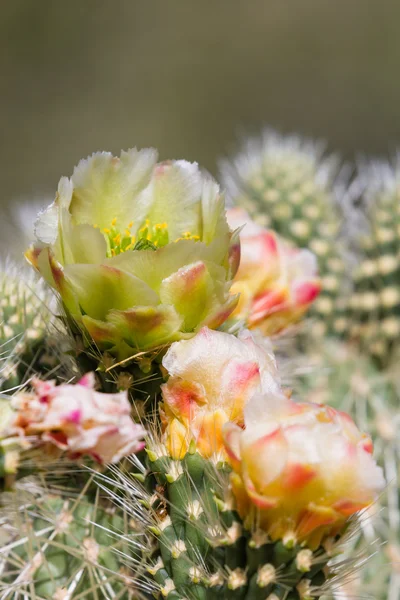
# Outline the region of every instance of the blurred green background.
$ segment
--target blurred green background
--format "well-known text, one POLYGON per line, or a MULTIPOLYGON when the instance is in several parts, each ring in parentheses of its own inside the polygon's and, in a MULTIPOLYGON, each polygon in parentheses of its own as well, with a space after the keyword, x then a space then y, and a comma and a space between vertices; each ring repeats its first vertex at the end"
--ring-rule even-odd
POLYGON ((154 145, 160 149, 161 157, 194 159, 215 172, 216 158, 232 149, 238 129, 253 131, 267 123, 281 130, 325 138, 330 146, 351 158, 356 152, 385 153, 400 144, 400 2, 394 0, 115 0, 0 0, 0 130, 1 200, 3 205, 15 198, 52 194, 61 175, 69 175, 76 161, 95 150, 106 149, 118 152, 122 147, 154 145))

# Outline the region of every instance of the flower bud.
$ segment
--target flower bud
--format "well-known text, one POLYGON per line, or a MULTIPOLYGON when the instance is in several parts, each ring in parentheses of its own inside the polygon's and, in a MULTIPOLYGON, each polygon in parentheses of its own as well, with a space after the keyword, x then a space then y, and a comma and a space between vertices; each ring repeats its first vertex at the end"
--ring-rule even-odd
POLYGON ((227 210, 228 223, 234 228, 243 227, 240 235, 241 247, 241 262, 231 290, 233 294, 240 293, 239 303, 233 314, 236 318, 243 319, 249 328, 258 328, 266 335, 272 335, 298 321, 308 309, 321 290, 321 284, 317 275, 317 265, 315 257, 309 250, 295 248, 271 230, 267 230, 252 222, 248 214, 241 207, 227 210))
POLYGON ((162 386, 162 417, 164 424, 164 438, 170 454, 176 458, 183 457, 187 451, 190 443, 194 441, 197 449, 203 456, 208 457, 223 450, 222 437, 222 426, 230 420, 242 426, 244 407, 255 393, 276 393, 281 391, 273 353, 268 340, 263 340, 258 343, 249 331, 243 331, 238 337, 225 333, 203 328, 197 335, 189 340, 174 343, 163 360, 163 365, 170 376, 167 383, 162 386))

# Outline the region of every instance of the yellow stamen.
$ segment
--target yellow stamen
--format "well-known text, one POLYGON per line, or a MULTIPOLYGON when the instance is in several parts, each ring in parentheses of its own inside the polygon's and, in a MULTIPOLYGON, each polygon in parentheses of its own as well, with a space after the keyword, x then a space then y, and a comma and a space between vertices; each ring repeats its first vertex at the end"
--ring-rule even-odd
POLYGON ((132 227, 134 223, 134 221, 131 221, 128 225, 129 230, 131 227, 132 229, 132 227))
POLYGON ((115 226, 117 222, 117 218, 116 217, 112 219, 111 223, 112 227, 116 227, 115 226))
POLYGON ((121 236, 122 235, 118 234, 113 238, 113 242, 117 245, 119 245, 121 242, 121 236))
POLYGON ((107 235, 110 234, 110 229, 106 228, 103 228, 103 232, 107 234, 107 235))

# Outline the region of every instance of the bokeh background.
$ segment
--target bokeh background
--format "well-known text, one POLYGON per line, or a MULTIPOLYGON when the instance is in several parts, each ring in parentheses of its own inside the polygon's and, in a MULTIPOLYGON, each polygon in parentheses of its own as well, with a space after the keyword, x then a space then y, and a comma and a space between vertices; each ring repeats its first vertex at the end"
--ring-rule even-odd
POLYGON ((215 172, 217 157, 233 149, 238 131, 255 131, 265 123, 284 131, 325 138, 329 146, 350 158, 357 153, 387 153, 400 144, 400 1, 392 0, 0 0, 0 134, 1 202, 5 206, 16 199, 52 195, 61 174, 69 175, 76 161, 98 149, 117 151, 124 147, 154 145, 160 149, 161 158, 193 158, 215 172))

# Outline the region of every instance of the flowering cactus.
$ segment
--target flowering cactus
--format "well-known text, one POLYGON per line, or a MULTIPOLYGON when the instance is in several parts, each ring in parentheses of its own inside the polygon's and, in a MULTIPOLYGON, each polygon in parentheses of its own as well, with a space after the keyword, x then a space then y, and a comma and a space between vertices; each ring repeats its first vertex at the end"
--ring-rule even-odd
POLYGON ((370 505, 385 485, 382 470, 372 459, 372 441, 367 435, 361 434, 349 416, 330 407, 306 403, 296 403, 284 396, 258 396, 251 400, 245 410, 245 431, 235 424, 227 424, 224 429, 225 445, 234 471, 231 480, 239 511, 249 526, 253 521, 263 528, 273 540, 290 539, 305 543, 312 548, 317 548, 325 537, 334 536, 342 531, 349 516, 370 505))
POLYGON ((37 243, 25 253, 28 260, 60 295, 68 314, 95 345, 120 359, 167 345, 176 340, 191 337, 202 325, 217 328, 234 309, 237 299, 229 293, 229 283, 238 266, 239 248, 236 236, 230 232, 224 213, 224 201, 217 184, 208 176, 201 173, 197 165, 183 161, 157 162, 157 152, 152 149, 140 150, 132 149, 117 158, 108 153, 97 153, 79 163, 70 179, 63 177, 60 181, 55 201, 39 216, 36 226, 37 243))
POLYGON ((115 463, 123 457, 143 449, 144 445, 143 438, 145 431, 141 426, 134 423, 130 416, 130 405, 125 393, 107 394, 95 392, 93 388, 94 378, 89 373, 76 385, 64 384, 56 387, 52 381, 33 380, 34 391, 30 393, 21 392, 12 399, 12 405, 16 412, 12 421, 9 425, 9 433, 19 435, 28 440, 32 436, 33 441, 49 442, 74 457, 85 455, 90 456, 100 463, 115 463))
MULTIPOLYGON (((388 486, 371 508, 363 512, 360 522, 360 526, 346 549, 345 556, 350 557, 358 551, 369 557, 362 569, 349 580, 344 587, 343 594, 338 594, 339 599, 344 595, 357 598, 371 597, 375 600, 384 600, 400 597, 400 581, 398 577, 398 570, 400 551, 400 517, 399 476, 400 447, 398 443, 400 434, 399 405, 399 393, 389 372, 382 372, 369 356, 361 353, 357 347, 332 339, 313 348, 304 359, 310 372, 302 376, 304 388, 297 386, 296 391, 305 395, 317 403, 325 403, 348 413, 354 418, 361 429, 369 432, 374 442, 374 456, 383 469, 388 486)), ((393 378, 397 378, 398 368, 393 373, 393 378)))
POLYGON ((346 274, 347 262, 346 258, 347 242, 343 233, 347 218, 342 200, 347 193, 347 177, 343 177, 338 156, 324 153, 324 144, 294 135, 282 135, 270 129, 265 129, 259 135, 243 140, 237 155, 221 162, 221 180, 227 191, 228 200, 246 209, 258 224, 271 228, 298 247, 310 249, 317 257, 322 286, 320 295, 309 312, 315 319, 308 330, 320 338, 326 333, 344 334, 347 326, 343 319, 347 309, 343 290, 350 287, 346 274))
POLYGON ((234 208, 227 211, 228 224, 234 229, 242 227, 240 236, 241 246, 241 259, 240 266, 231 289, 232 293, 240 293, 239 303, 232 316, 243 319, 249 328, 258 328, 266 335, 275 334, 301 318, 321 291, 321 284, 318 278, 316 258, 311 251, 292 247, 275 233, 254 223, 244 209, 234 208))
POLYGON ((256 342, 248 331, 240 332, 238 339, 229 334, 203 328, 197 335, 189 340, 175 342, 163 359, 163 365, 169 375, 168 382, 162 385, 162 416, 164 423, 164 442, 171 456, 175 458, 182 458, 188 451, 191 441, 194 441, 198 452, 207 458, 222 451, 222 426, 229 421, 243 425, 243 408, 255 393, 276 393, 281 391, 273 352, 267 340, 262 344, 256 342))
MULTIPOLYGON (((116 158, 107 153, 98 153, 79 163, 70 179, 62 178, 54 203, 38 217, 35 244, 25 255, 62 300, 72 344, 70 352, 85 372, 96 371, 96 392, 92 375, 87 375, 76 384, 56 384, 29 375, 25 380, 32 388, 9 397, 0 447, 0 475, 16 472, 8 499, 1 495, 0 527, 8 539, 1 548, 0 596, 6 600, 20 596, 59 600, 139 599, 196 600, 312 600, 338 588, 340 575, 352 566, 348 560, 334 562, 348 530, 347 519, 372 503, 385 482, 371 455, 371 440, 362 435, 348 416, 331 408, 290 401, 283 390, 270 344, 261 334, 275 333, 300 319, 320 288, 312 253, 290 247, 276 235, 248 221, 242 232, 243 260, 231 292, 231 285, 239 266, 240 249, 238 228, 249 217, 240 211, 230 212, 230 229, 218 185, 185 160, 158 164, 155 150, 131 150, 116 158), (30 454, 17 465, 9 452, 16 439, 30 454), (259 332, 238 331, 242 320, 259 332), (142 419, 143 427, 131 421, 131 410, 142 419), (108 394, 116 389, 130 389, 128 393, 108 394)), ((306 213, 321 238, 330 232, 319 228, 320 196, 296 170, 302 182, 301 194, 290 192, 296 232, 303 232, 306 213), (313 189, 318 201, 307 201, 313 189)), ((262 198, 273 205, 272 214, 280 218, 285 211, 285 198, 272 190, 262 169, 262 198)), ((329 260, 336 257, 319 239, 309 247, 329 260)), ((338 280, 325 282, 327 291, 338 291, 338 280)), ((305 179, 315 181, 313 166, 305 179)))

